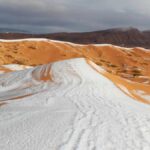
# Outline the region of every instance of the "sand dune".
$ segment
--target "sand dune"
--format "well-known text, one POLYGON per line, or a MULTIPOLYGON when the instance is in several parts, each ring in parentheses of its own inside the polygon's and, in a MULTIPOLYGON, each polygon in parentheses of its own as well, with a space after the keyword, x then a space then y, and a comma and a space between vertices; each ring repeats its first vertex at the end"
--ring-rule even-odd
MULTIPOLYGON (((150 96, 149 98, 150 92, 150 85, 138 82, 136 82, 128 80, 116 75, 114 75, 104 70, 102 71, 98 69, 97 70, 97 66, 96 68, 94 64, 94 69, 109 79, 120 89, 129 96, 133 98, 134 99, 147 104, 150 104, 150 96)), ((90 62, 90 66, 91 64, 93 68, 93 63, 90 62)))
POLYGON ((149 111, 150 97, 150 51, 142 48, 125 48, 107 44, 95 45, 79 45, 71 43, 41 39, 28 39, 24 40, 17 40, 9 41, 1 40, 0 45, 0 135, 0 150, 61 150, 108 150, 112 149, 117 150, 150 150, 150 115, 149 111))
MULTIPOLYGON (((149 97, 144 95, 150 95, 150 51, 142 48, 125 48, 106 44, 94 45, 80 45, 67 42, 63 42, 44 39, 26 39, 24 40, 15 40, 9 41, 5 40, 1 40, 0 45, 0 58, 1 56, 0 63, 1 65, 8 64, 20 64, 25 65, 34 66, 67 59, 83 57, 88 59, 100 66, 106 71, 105 75, 110 79, 119 87, 131 96, 140 101, 147 103, 149 103, 150 99, 149 97)), ((1 73, 6 72, 13 71, 12 67, 2 66, 0 69, 1 73)), ((43 77, 43 80, 47 80, 51 77, 43 77)), ((19 68, 24 68, 23 66, 19 68)))
POLYGON ((114 76, 92 62, 81 58, 77 58, 53 63, 19 71, 12 72, 0 75, 0 100, 1 104, 0 109, 0 148, 4 150, 35 150, 39 149, 46 150, 91 150, 96 149, 107 150, 111 149, 120 150, 126 149, 133 150, 150 149, 150 140, 149 136, 150 120, 149 106, 136 101, 123 92, 111 81, 114 76))
POLYGON ((32 65, 32 66, 36 65, 45 64, 51 62, 67 59, 71 58, 82 57, 88 58, 97 64, 106 68, 108 71, 123 77, 128 78, 132 80, 139 80, 143 81, 147 80, 147 76, 150 76, 150 51, 142 48, 124 48, 106 44, 100 45, 79 45, 71 43, 55 41, 43 39, 27 39, 25 40, 19 40, 9 41, 1 40, 0 45, 0 58, 1 56, 0 63, 1 65, 6 64, 13 64, 32 65), (139 79, 135 78, 139 76, 146 76, 144 79, 144 77, 139 79))

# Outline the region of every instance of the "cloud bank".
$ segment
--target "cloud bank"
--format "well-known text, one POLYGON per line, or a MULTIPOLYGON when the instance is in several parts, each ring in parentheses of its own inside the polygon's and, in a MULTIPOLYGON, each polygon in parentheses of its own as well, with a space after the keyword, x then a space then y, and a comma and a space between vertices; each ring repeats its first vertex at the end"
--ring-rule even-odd
POLYGON ((131 26, 136 27, 143 30, 150 29, 150 10, 149 8, 150 4, 150 0, 89 0, 32 0, 0 0, 0 28, 11 28, 23 30, 27 30, 31 32, 41 33, 48 32, 82 32, 98 30, 110 28, 121 27, 127 27, 131 26))

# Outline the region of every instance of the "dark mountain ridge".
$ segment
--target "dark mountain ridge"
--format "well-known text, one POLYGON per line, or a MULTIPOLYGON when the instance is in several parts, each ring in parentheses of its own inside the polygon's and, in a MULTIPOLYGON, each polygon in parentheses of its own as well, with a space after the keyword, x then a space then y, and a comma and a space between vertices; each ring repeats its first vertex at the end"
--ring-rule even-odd
POLYGON ((150 49, 150 31, 141 31, 135 28, 129 27, 131 28, 117 28, 105 30, 89 32, 84 32, 78 33, 80 32, 69 33, 65 32, 59 33, 39 34, 18 33, 0 33, 0 39, 12 39, 31 38, 46 38, 55 40, 66 41, 82 44, 104 44, 104 43, 127 47, 142 47, 150 49))

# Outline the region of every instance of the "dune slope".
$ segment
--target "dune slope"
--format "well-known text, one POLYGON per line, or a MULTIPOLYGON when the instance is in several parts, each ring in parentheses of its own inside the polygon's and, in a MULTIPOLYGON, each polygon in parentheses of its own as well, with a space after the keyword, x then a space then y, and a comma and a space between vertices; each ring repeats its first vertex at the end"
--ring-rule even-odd
POLYGON ((42 150, 92 150, 96 149, 107 150, 113 149, 118 150, 122 150, 126 149, 131 150, 146 150, 150 149, 150 119, 149 106, 138 102, 133 99, 120 90, 114 83, 105 76, 105 70, 89 61, 81 58, 57 62, 28 69, 21 71, 12 72, 0 75, 0 100, 1 104, 0 109, 0 149, 7 150, 42 150))
MULTIPOLYGON (((149 98, 150 92, 150 51, 142 48, 127 48, 110 45, 106 44, 94 45, 91 44, 87 45, 80 45, 67 42, 63 42, 44 39, 25 39, 23 40, 9 40, 11 41, 3 40, 0 41, 0 65, 1 63, 0 73, 14 71, 8 65, 4 66, 2 65, 7 64, 17 64, 33 66, 39 65, 66 59, 77 58, 83 57, 88 59, 92 61, 106 70, 105 76, 106 76, 111 80, 127 94, 133 98, 139 101, 146 103, 150 103, 150 96, 149 98)), ((26 66, 22 66, 19 68, 23 68, 26 66)))
MULTIPOLYGON (((25 39, 23 40, 11 40, 9 41, 5 40, 1 40, 0 43, 0 65, 11 64, 31 65, 33 66, 66 59, 80 57, 84 57, 89 59, 93 61, 97 64, 104 67, 110 72, 129 79, 135 77, 135 81, 138 80, 136 77, 141 76, 150 76, 150 51, 142 48, 127 48, 110 45, 106 44, 94 45, 80 45, 67 42, 63 42, 44 39, 25 39)), ((141 81, 146 80, 146 78, 142 78, 141 81)))

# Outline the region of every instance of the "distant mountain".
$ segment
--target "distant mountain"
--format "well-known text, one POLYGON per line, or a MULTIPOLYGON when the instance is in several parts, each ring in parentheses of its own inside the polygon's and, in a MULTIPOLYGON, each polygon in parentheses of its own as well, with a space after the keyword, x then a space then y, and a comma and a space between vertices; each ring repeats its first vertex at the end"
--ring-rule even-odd
POLYGON ((128 47, 139 47, 150 48, 150 31, 141 31, 135 28, 130 27, 128 28, 117 28, 105 30, 89 32, 79 33, 64 33, 66 32, 60 33, 41 34, 32 34, 16 32, 17 33, 0 33, 0 38, 3 39, 11 39, 30 38, 45 38, 57 40, 66 41, 82 44, 99 44, 106 43, 111 44, 128 47))

